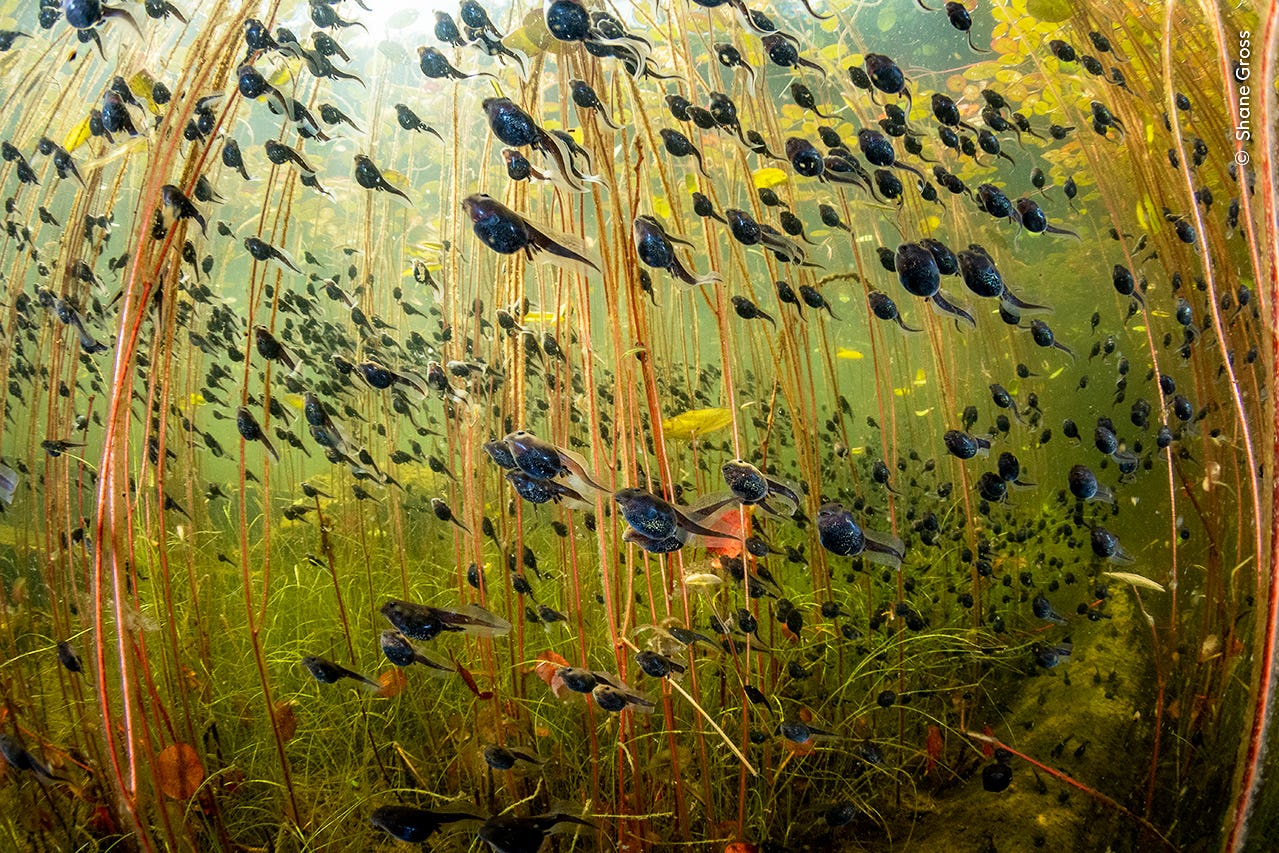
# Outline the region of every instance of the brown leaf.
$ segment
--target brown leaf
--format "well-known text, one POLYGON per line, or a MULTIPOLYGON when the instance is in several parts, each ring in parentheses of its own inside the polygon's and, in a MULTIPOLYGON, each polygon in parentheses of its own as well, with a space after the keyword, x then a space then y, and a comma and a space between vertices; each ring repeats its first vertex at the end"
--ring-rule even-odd
POLYGON ((276 723, 282 740, 287 741, 292 739, 296 734, 298 722, 293 701, 282 700, 275 703, 274 710, 276 723))
POLYGON ((163 749, 156 760, 155 778, 161 791, 170 797, 179 800, 186 800, 195 794, 204 779, 205 772, 197 752, 192 746, 184 743, 177 743, 163 749))

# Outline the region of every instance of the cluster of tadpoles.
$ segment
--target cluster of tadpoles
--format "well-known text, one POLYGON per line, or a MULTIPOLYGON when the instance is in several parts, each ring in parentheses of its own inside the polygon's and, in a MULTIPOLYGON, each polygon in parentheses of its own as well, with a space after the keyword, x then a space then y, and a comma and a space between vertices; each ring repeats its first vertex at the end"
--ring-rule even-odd
MULTIPOLYGON (((677 506, 648 490, 624 487, 611 495, 628 527, 622 538, 650 553, 665 554, 680 550, 696 536, 710 541, 735 538, 718 526, 726 513, 740 506, 758 506, 769 514, 792 517, 803 503, 796 489, 740 458, 725 463, 721 470, 729 491, 705 496, 688 506, 677 506)), ((562 503, 571 508, 589 509, 595 493, 607 491, 580 456, 521 430, 485 443, 484 448, 521 497, 533 504, 562 503)), ((818 513, 819 538, 824 548, 839 556, 864 556, 899 568, 905 555, 903 543, 894 536, 863 529, 845 506, 833 502, 822 505, 818 513)))

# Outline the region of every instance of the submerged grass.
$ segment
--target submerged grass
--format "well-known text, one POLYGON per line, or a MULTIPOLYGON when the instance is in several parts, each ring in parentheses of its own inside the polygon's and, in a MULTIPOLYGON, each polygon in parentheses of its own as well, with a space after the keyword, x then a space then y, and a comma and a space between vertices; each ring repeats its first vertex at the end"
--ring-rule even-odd
MULTIPOLYGON (((368 131, 320 144, 234 89, 248 17, 309 36, 317 6, 218 2, 132 33, 115 20, 97 28, 104 56, 61 21, 42 30, 31 7, 0 9, 31 37, 1 55, 6 139, 27 152, 43 137, 71 148, 84 180, 59 179, 48 157, 31 155, 41 183, 23 183, 8 156, 0 176, 13 193, 0 255, 5 287, 0 445, 19 486, 0 523, 0 724, 65 782, 2 766, 0 833, 14 850, 357 850, 388 844, 368 815, 389 802, 478 814, 584 814, 599 830, 557 835, 558 849, 955 848, 1264 849, 1277 807, 1263 790, 1278 603, 1268 506, 1276 313, 1273 147, 1225 144, 1240 117, 1230 47, 1249 29, 1272 61, 1278 14, 1268 9, 1010 2, 974 11, 977 55, 940 15, 889 2, 830 5, 828 21, 777 8, 775 18, 830 75, 781 72, 734 12, 661 4, 614 11, 653 42, 667 81, 646 80, 543 33, 542 10, 491 4, 488 13, 529 58, 526 75, 466 47, 450 57, 501 79, 424 84, 409 49, 434 40, 426 14, 369 12, 370 34, 335 30, 367 85, 316 79, 295 60, 255 55, 276 86, 314 111, 333 100, 368 131), (678 90, 698 103, 723 90, 773 151, 828 124, 850 142, 896 102, 942 161, 972 187, 989 180, 1039 201, 1079 242, 1006 228, 958 194, 930 203, 911 185, 900 204, 799 177, 720 133, 693 134, 707 169, 667 156, 658 131, 674 124, 662 98, 678 90), (696 544, 660 557, 628 544, 608 493, 588 494, 588 509, 520 502, 480 446, 521 427, 581 455, 609 488, 639 485, 683 504, 723 489, 720 464, 741 457, 794 484, 804 503, 795 521, 737 509, 726 523, 768 539, 770 555, 734 565, 696 544), (983 304, 969 333, 899 289, 875 250, 926 237, 990 247, 1012 290, 1055 307, 1052 326, 1074 355, 1041 348, 983 304), (583 192, 507 179, 478 102, 497 89, 550 129, 575 128, 602 181, 583 192), (423 646, 459 665, 455 674, 410 667, 398 682, 377 643, 389 597, 452 609, 476 602, 513 624, 496 640, 447 633, 423 646), (1002 134, 1016 166, 958 157, 937 143, 929 95, 948 92, 975 123, 985 87, 1001 91, 1041 132, 1052 122, 1077 129, 1058 145, 1002 134), (598 275, 488 252, 459 210, 473 191, 592 243, 598 275), (690 209, 692 190, 764 222, 780 220, 759 189, 804 217, 812 269, 749 250, 690 209), (85 120, 117 74, 131 81, 143 69, 176 95, 136 141, 88 138, 85 120), (403 398, 341 379, 333 355, 426 373, 427 362, 473 364, 464 393, 403 398), (815 534, 819 505, 838 499, 867 527, 908 541, 903 571, 832 555, 815 534), (636 262, 630 223, 650 213, 693 242, 691 268, 723 277, 686 293, 636 262), (581 694, 557 695, 552 661, 616 674, 655 705, 612 715, 581 694), (301 416, 305 392, 316 391, 367 462, 329 464, 301 416), (914 102, 858 91, 846 68, 878 49, 906 67, 914 102), (202 202, 208 238, 190 221, 153 223, 165 183, 194 193, 202 175, 227 199, 202 202), (996 444, 992 458, 959 463, 940 441, 970 407, 996 444), (1114 530, 1154 588, 1126 583, 1088 548, 1091 528, 1114 530), (1007 449, 1038 488, 987 502, 976 480, 1007 449), (330 198, 256 155, 267 137, 304 148, 330 198), (369 154, 414 198, 410 207, 346 178, 353 149, 369 154), (1090 446, 1092 425, 1108 415, 1141 462, 1130 477, 1090 446), (1066 498, 1066 470, 1083 460, 1120 493, 1114 506, 1066 498), (43 289, 77 307, 110 353, 93 355, 40 299, 43 289), (179 744, 199 753, 199 789, 178 798, 162 755, 179 744), (1054 37, 1104 57, 1126 89, 1052 55, 1054 37), (300 351, 306 363, 292 375, 253 345, 258 323, 300 351), (298 662, 316 654, 384 684, 318 683, 298 662), (647 648, 675 656, 689 671, 670 681, 641 676, 634 656, 647 648), (308 274, 247 258, 240 241, 251 234, 285 250, 308 274), (400 132, 389 115, 404 101, 441 130, 444 141, 400 132), (570 104, 569 80, 588 81, 619 129, 570 104), (870 291, 890 292, 915 335, 868 315, 870 291), (775 300, 777 280, 818 288, 829 310, 775 300), (818 120, 792 101, 790 82, 803 80, 838 117, 818 120), (257 181, 245 184, 220 158, 225 138, 239 138, 257 181), (238 405, 255 413, 281 460, 232 426, 238 405), (1144 301, 1126 299, 1110 286, 1116 263, 1141 278, 1144 301), (1023 409, 1000 428, 989 385, 1001 382, 1023 409), (484 761, 491 744, 538 757, 501 772, 484 761), (983 791, 983 770, 1006 761, 1015 771, 1008 792, 983 791), (722 67, 713 47, 731 40, 756 75, 722 67), (1119 120, 1123 134, 1090 130, 1098 98, 1119 120), (746 296, 776 321, 742 320, 731 297, 746 296), (816 203, 828 201, 851 231, 818 224, 816 203), (1067 625, 1034 616, 1039 594, 1063 610, 1067 625), (207 107, 213 132, 191 142, 183 131, 207 107), (685 648, 665 630, 679 625, 712 638, 685 648), (1176 425, 1172 450, 1155 449, 1155 428, 1176 425), (1193 410, 1183 426, 1164 373, 1193 410), (740 646, 717 646, 719 624, 733 625, 740 646), (1033 193, 1031 166, 1049 173, 1047 195, 1033 193), (58 659, 61 640, 79 655, 81 673, 58 659), (459 523, 440 521, 430 499, 442 499, 459 523), (1144 425, 1130 414, 1138 397, 1151 406, 1144 425), (1076 420, 1083 445, 1062 434, 1076 420)), ((1258 144, 1273 135, 1274 61, 1258 63, 1258 144)), ((477 846, 473 825, 431 839, 441 849, 477 846)))

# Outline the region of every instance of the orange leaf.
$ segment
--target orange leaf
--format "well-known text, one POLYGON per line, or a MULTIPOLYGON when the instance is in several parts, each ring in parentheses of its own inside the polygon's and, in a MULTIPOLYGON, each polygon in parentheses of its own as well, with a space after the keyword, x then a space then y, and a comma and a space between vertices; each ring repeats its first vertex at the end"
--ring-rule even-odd
POLYGON ((156 762, 155 778, 162 792, 172 798, 179 800, 188 799, 195 794, 204 778, 205 772, 196 750, 190 745, 183 743, 176 743, 161 751, 156 762))
POLYGON ((718 532, 725 534, 725 538, 707 539, 706 548, 709 554, 737 558, 742 552, 742 543, 740 538, 743 530, 742 513, 738 511, 731 511, 721 520, 714 524, 712 528, 718 532))
POLYGON ((276 722, 282 740, 287 741, 292 739, 297 732, 298 722, 293 701, 282 700, 275 703, 274 709, 276 722))
POLYGON ((549 686, 553 695, 557 699, 563 699, 567 698, 573 693, 558 673, 554 675, 549 686))
POLYGON ((570 692, 558 674, 559 667, 570 667, 569 661, 555 652, 547 651, 539 655, 539 661, 535 666, 536 673, 548 686, 557 699, 565 698, 570 692))
POLYGON ((401 693, 407 685, 407 678, 403 670, 397 666, 379 674, 378 680, 381 686, 374 695, 380 698, 391 698, 401 693))
POLYGON ((562 656, 552 651, 545 651, 538 656, 538 662, 534 668, 538 676, 549 686, 558 668, 570 666, 569 661, 562 656))

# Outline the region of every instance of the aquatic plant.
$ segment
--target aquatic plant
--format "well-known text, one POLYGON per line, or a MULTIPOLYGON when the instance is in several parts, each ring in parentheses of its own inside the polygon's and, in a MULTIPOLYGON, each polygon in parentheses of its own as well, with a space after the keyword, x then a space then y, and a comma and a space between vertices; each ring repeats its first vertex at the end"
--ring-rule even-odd
POLYGON ((12 849, 370 849, 391 839, 513 851, 565 833, 604 849, 840 849, 981 844, 954 829, 980 823, 993 847, 1263 850, 1279 824, 1272 773, 1279 551, 1274 532, 1276 261, 1275 84, 1279 13, 1272 7, 1016 0, 972 9, 885 0, 868 4, 465 4, 436 13, 356 2, 133 4, 65 0, 0 8, 3 333, 0 357, 1 834, 12 849))

